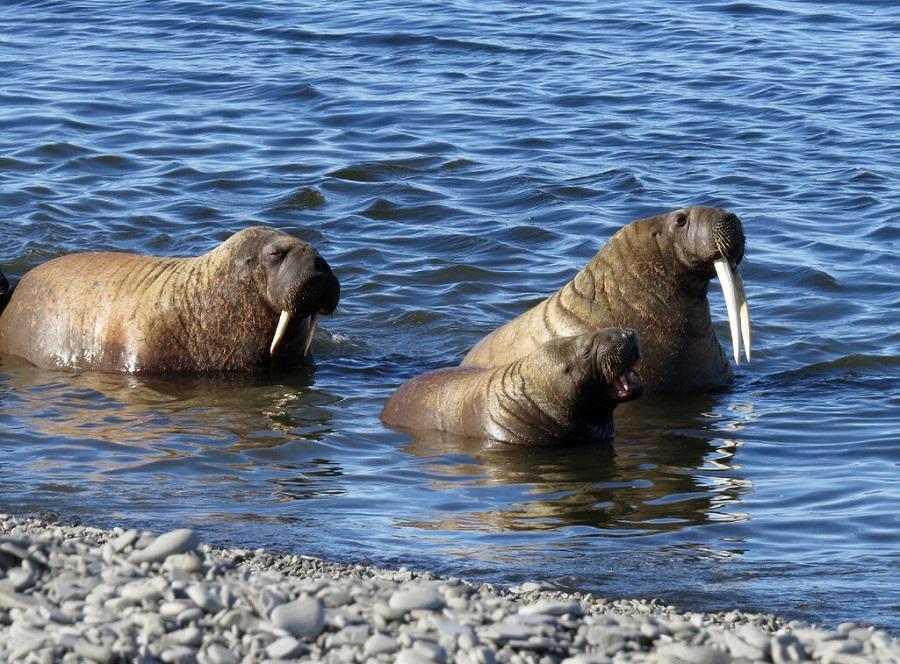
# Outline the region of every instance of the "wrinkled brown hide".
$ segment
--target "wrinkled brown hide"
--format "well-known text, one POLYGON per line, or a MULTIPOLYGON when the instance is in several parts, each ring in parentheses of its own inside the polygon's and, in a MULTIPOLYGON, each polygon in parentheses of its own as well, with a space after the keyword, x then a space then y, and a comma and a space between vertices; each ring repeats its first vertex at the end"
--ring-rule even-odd
POLYGON ((389 399, 381 414, 382 421, 393 428, 443 431, 463 436, 519 445, 556 445, 610 440, 614 435, 612 412, 619 402, 637 398, 642 391, 631 370, 638 358, 637 338, 632 330, 609 329, 582 336, 553 339, 519 360, 499 368, 456 367, 429 372, 402 385, 389 399))
POLYGON ((187 258, 161 258, 122 253, 80 253, 54 259, 31 270, 21 279, 0 319, 0 353, 18 356, 41 367, 140 373, 249 370, 286 367, 305 363, 302 343, 306 315, 333 312, 339 297, 339 284, 328 265, 310 245, 273 229, 258 227, 243 230, 202 256, 187 258), (295 315, 283 343, 272 356, 269 347, 282 309, 295 315))
POLYGON ((726 386, 733 381, 732 370, 712 328, 707 293, 710 279, 716 274, 712 262, 723 257, 735 265, 743 259, 744 233, 738 217, 719 208, 692 207, 632 222, 616 233, 583 269, 557 293, 483 338, 464 358, 462 366, 499 366, 523 357, 551 338, 583 334, 608 326, 634 328, 640 336, 642 362, 641 375, 648 390, 685 391, 714 389, 726 386))

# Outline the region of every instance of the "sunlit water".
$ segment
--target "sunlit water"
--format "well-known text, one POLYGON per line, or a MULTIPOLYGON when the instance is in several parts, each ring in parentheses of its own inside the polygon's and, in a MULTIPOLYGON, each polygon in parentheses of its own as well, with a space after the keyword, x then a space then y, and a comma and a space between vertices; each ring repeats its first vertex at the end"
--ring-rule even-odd
MULTIPOLYGON (((538 3, 236 3, 210 2, 7 2, 0 4, 0 269, 14 276, 56 255, 82 250, 121 249, 163 255, 197 255, 251 222, 277 226, 315 244, 343 281, 343 302, 316 338, 317 369, 289 375, 152 378, 45 371, 0 359, 0 511, 50 510, 91 523, 138 525, 160 530, 189 522, 211 541, 420 568, 507 583, 528 579, 615 596, 659 597, 688 609, 752 608, 832 624, 851 618, 900 629, 900 250, 900 9, 893 3, 722 2, 538 3), (689 204, 719 204, 740 214, 749 238, 744 274, 754 320, 755 356, 726 394, 646 400, 619 410, 615 447, 523 452, 428 436, 414 439, 381 428, 377 415, 384 400, 401 381, 431 368, 455 364, 481 336, 560 287, 626 221, 689 204)), ((721 339, 727 337, 722 298, 710 295, 721 339)))

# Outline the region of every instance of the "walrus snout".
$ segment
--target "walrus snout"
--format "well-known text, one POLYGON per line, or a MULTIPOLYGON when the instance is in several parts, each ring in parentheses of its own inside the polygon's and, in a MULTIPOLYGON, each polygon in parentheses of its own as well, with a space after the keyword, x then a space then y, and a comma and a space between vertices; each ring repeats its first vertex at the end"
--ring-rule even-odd
POLYGON ((607 328, 595 334, 592 343, 595 370, 609 386, 609 397, 616 402, 630 401, 641 396, 643 392, 643 385, 637 373, 637 369, 640 358, 639 339, 636 330, 623 328, 607 328))
MULTIPOLYGON (((277 275, 273 282, 273 299, 275 306, 282 311, 270 347, 270 354, 274 354, 288 329, 291 319, 296 316, 309 317, 303 344, 303 354, 307 356, 320 314, 330 315, 336 309, 340 295, 340 283, 327 262, 312 246, 295 240, 295 244, 282 257, 274 256, 280 262, 277 266, 277 275)), ((279 250, 277 246, 269 252, 275 252, 279 250)))
POLYGON ((743 258, 745 243, 745 236, 741 222, 735 214, 727 213, 715 222, 712 231, 712 237, 721 257, 728 261, 730 265, 735 266, 739 264, 743 258))

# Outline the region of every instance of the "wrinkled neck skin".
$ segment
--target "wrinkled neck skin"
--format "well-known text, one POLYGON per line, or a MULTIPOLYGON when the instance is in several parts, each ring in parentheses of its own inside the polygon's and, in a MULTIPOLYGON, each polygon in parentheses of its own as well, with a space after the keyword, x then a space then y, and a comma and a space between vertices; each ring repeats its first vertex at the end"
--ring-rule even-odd
POLYGON ((707 297, 709 275, 692 272, 677 261, 666 246, 662 235, 654 236, 660 216, 630 223, 616 233, 583 269, 554 295, 488 335, 467 354, 462 364, 466 366, 499 366, 524 356, 552 338, 585 334, 606 327, 634 328, 639 334, 642 362, 641 375, 646 391, 682 391, 720 389, 731 382, 733 377, 725 355, 713 331, 707 297))
MULTIPOLYGON (((269 368, 275 358, 269 357, 268 348, 279 314, 260 297, 256 274, 249 270, 234 266, 233 256, 219 248, 197 258, 155 258, 122 253, 76 254, 44 264, 24 276, 0 321, 0 351, 16 355, 42 367, 139 373, 248 370, 269 368)), ((302 357, 295 336, 278 351, 286 357, 302 357)))
MULTIPOLYGON (((273 364, 268 349, 280 312, 267 305, 260 293, 259 277, 249 268, 233 264, 218 249, 196 258, 173 259, 160 267, 157 281, 165 284, 154 297, 161 315, 150 324, 143 339, 136 340, 134 366, 128 370, 140 372, 167 372, 264 369, 273 364)), ((287 356, 290 349, 286 343, 280 351, 287 356)))
POLYGON ((586 378, 578 368, 572 372, 547 371, 545 366, 527 357, 493 373, 491 377, 490 399, 486 405, 485 435, 492 440, 509 444, 529 446, 554 446, 609 442, 614 436, 613 411, 616 405, 591 386, 598 381, 586 378))
POLYGON ((709 276, 689 269, 673 256, 671 251, 654 237, 654 217, 627 226, 618 232, 575 278, 553 297, 593 324, 632 327, 639 333, 642 361, 641 375, 646 387, 659 391, 702 389, 713 389, 731 383, 731 369, 713 330, 708 301, 709 276))

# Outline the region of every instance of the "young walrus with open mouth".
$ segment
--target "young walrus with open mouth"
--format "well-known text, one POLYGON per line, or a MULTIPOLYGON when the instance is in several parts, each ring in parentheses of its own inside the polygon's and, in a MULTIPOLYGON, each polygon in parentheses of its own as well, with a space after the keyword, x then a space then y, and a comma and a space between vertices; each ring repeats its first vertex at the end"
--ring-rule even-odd
POLYGON ((401 429, 442 431, 459 435, 518 445, 561 445, 612 440, 614 436, 613 411, 619 403, 638 398, 644 390, 634 371, 639 359, 638 337, 633 330, 606 328, 590 334, 552 339, 521 359, 496 368, 456 367, 436 370, 414 378, 397 389, 383 408, 381 419, 388 426, 401 429))

